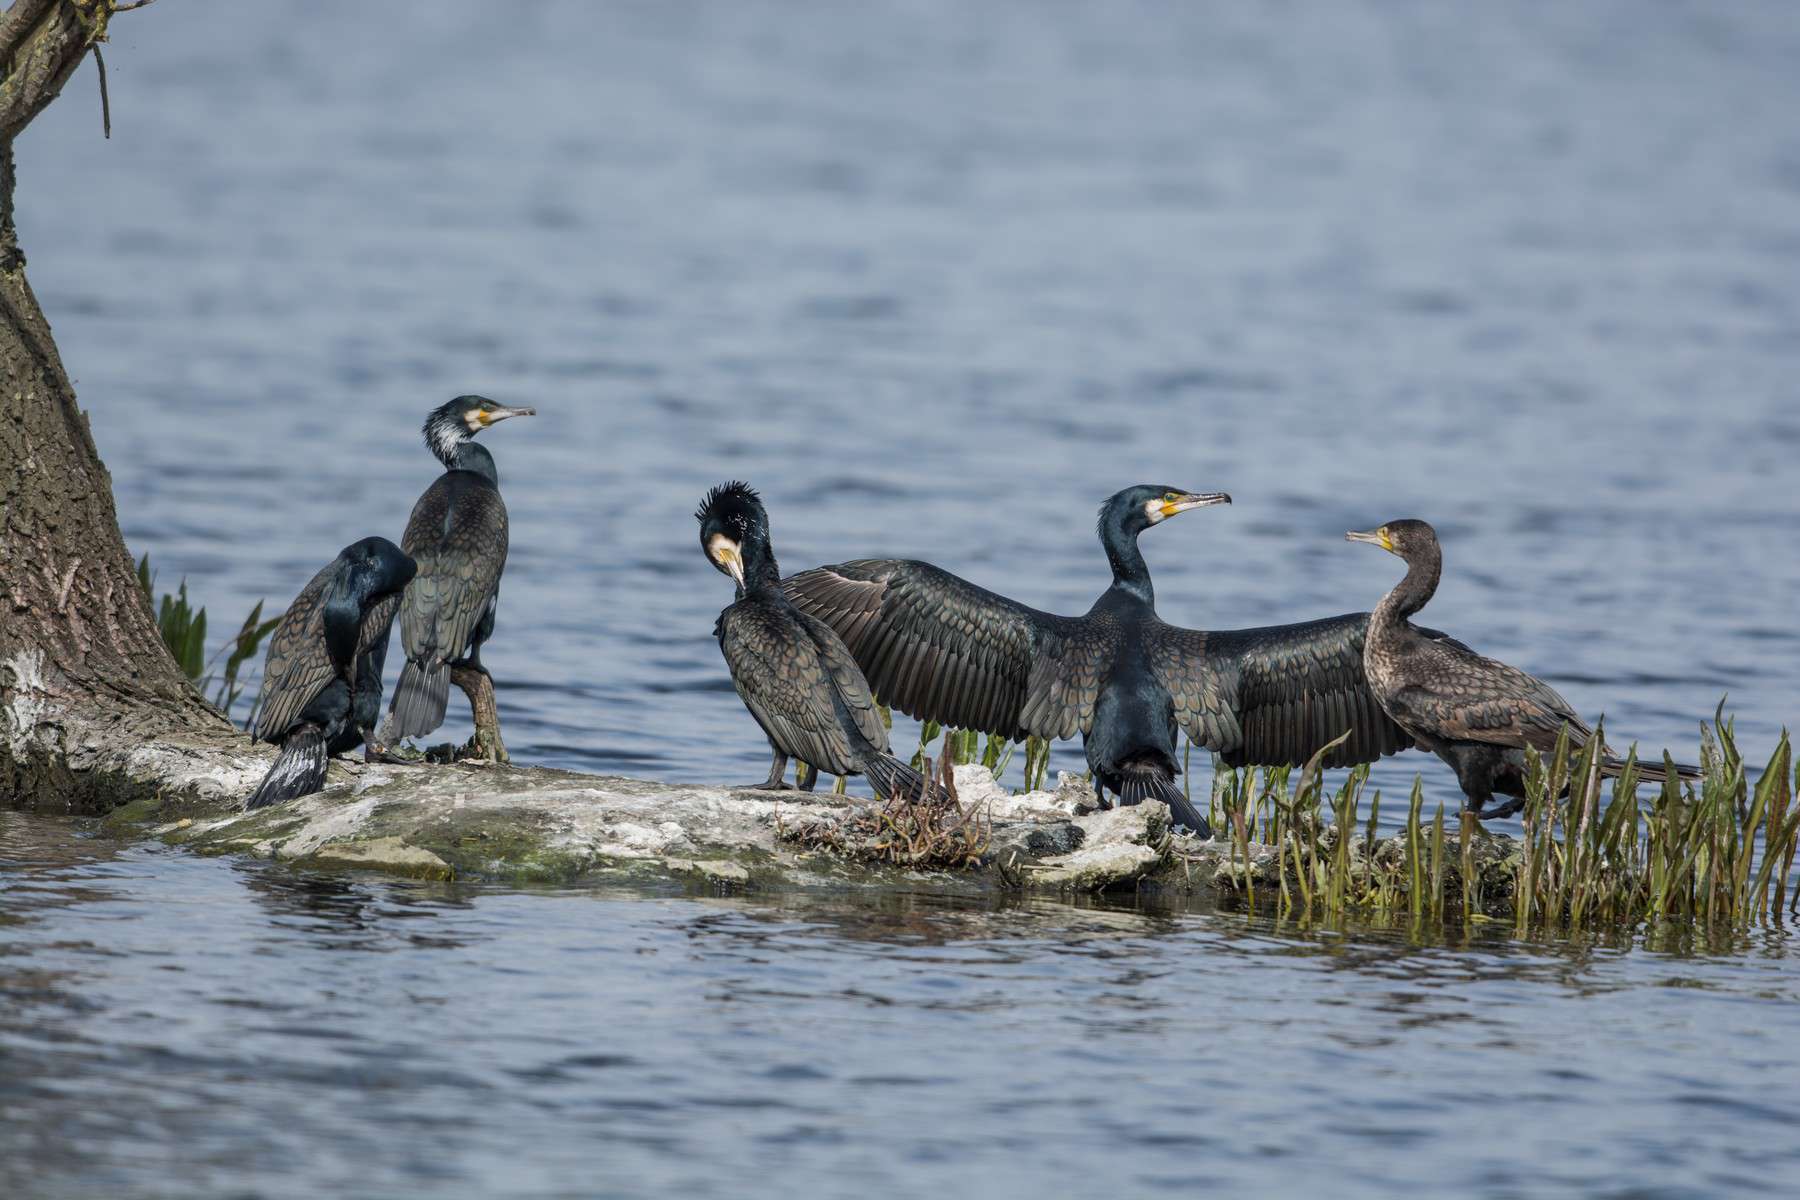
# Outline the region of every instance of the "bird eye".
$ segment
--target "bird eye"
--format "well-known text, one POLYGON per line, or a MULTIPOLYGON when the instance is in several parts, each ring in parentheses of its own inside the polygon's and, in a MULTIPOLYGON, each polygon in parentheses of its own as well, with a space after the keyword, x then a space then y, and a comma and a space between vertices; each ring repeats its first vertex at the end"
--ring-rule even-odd
POLYGON ((1165 493, 1163 498, 1165 502, 1172 503, 1179 499, 1179 494, 1172 491, 1165 493))

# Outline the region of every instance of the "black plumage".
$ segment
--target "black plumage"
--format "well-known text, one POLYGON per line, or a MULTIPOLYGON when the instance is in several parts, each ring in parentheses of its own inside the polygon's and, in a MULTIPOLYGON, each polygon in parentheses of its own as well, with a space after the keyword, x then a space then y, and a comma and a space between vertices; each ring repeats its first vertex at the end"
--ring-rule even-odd
POLYGON ((1183 511, 1228 502, 1230 497, 1141 484, 1117 493, 1101 508, 1098 532, 1112 569, 1112 584, 1083 617, 1040 612, 915 560, 859 560, 798 573, 784 584, 800 609, 822 619, 840 634, 882 700, 917 718, 1013 738, 1085 736, 1087 758, 1101 797, 1109 788, 1129 804, 1152 795, 1169 803, 1179 823, 1204 834, 1207 824, 1175 784, 1177 731, 1220 754, 1227 765, 1301 764, 1342 734, 1350 736, 1323 760, 1330 767, 1368 761, 1411 745, 1409 739, 1380 711, 1363 678, 1362 649, 1367 613, 1289 625, 1212 633, 1170 626, 1157 618, 1150 575, 1136 540, 1143 530, 1183 511))
MULTIPOLYGON (((447 469, 414 504, 401 546, 418 562, 418 574, 407 590, 398 616, 406 658, 382 736, 388 739, 423 736, 438 728, 445 720, 452 669, 466 669, 492 688, 478 654, 493 632, 499 585, 509 549, 508 517, 492 455, 471 439, 484 428, 513 416, 534 415, 533 408, 509 408, 479 396, 460 396, 430 413, 422 429, 426 443, 447 469)), ((486 728, 478 705, 476 738, 490 758, 506 758, 498 727, 486 728)))
POLYGON ((367 740, 380 711, 382 674, 391 625, 405 587, 416 571, 413 560, 386 538, 371 537, 348 546, 310 581, 289 607, 271 636, 252 736, 282 746, 281 754, 245 807, 255 808, 319 791, 323 786, 328 755, 344 752, 367 740))
POLYGON ((837 775, 866 774, 879 794, 915 799, 925 795, 926 783, 918 773, 892 756, 885 724, 861 671, 838 635, 827 624, 799 610, 783 590, 770 538, 767 515, 758 495, 744 483, 731 482, 711 490, 696 513, 703 551, 716 568, 732 577, 737 586, 737 600, 722 611, 714 629, 737 691, 768 739, 774 756, 769 777, 757 788, 781 789, 788 758, 796 759, 811 771, 806 787, 821 771, 837 775))
MULTIPOLYGON (((1484 656, 1445 634, 1413 626, 1409 619, 1434 596, 1442 571, 1441 545, 1433 527, 1422 520, 1393 520, 1375 531, 1346 533, 1347 540, 1376 545, 1404 559, 1408 572, 1374 609, 1364 650, 1365 670, 1370 688, 1389 716, 1423 749, 1434 752, 1455 770, 1469 809, 1482 817, 1507 816, 1523 806, 1526 747, 1551 754, 1566 726, 1573 750, 1584 748, 1594 731, 1549 684, 1516 668, 1484 656), (1514 798, 1496 809, 1487 808, 1496 792, 1514 798)), ((1603 746, 1602 773, 1611 776, 1623 770, 1624 762, 1603 746)), ((1639 778, 1659 782, 1667 777, 1664 765, 1639 764, 1639 778)), ((1682 778, 1698 778, 1697 768, 1676 765, 1682 778)))

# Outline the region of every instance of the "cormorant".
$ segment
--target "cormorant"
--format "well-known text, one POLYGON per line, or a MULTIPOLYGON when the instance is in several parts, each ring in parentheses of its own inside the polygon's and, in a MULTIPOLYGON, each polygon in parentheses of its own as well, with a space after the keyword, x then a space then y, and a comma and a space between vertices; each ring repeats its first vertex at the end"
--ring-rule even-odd
POLYGON ((745 483, 733 481, 711 489, 696 512, 702 548, 711 564, 736 581, 736 600, 722 611, 714 629, 737 691, 768 739, 774 756, 768 779, 755 788, 781 791, 788 757, 797 759, 812 772, 801 786, 809 788, 820 770, 838 775, 866 774, 880 795, 919 799, 927 793, 926 780, 891 754, 887 730, 861 671, 838 635, 823 622, 799 610, 784 591, 770 540, 767 514, 758 494, 745 483))
POLYGON ((284 614, 271 637, 252 737, 282 746, 278 758, 245 806, 252 809, 319 791, 324 785, 328 757, 372 740, 370 732, 380 712, 382 676, 390 630, 403 590, 415 574, 415 562, 386 538, 370 537, 348 546, 308 583, 284 614))
POLYGON ((1381 711, 1363 678, 1362 645, 1368 615, 1353 614, 1298 624, 1232 631, 1195 631, 1166 624, 1157 617, 1150 575, 1136 540, 1142 531, 1184 511, 1231 502, 1228 495, 1141 484, 1114 494, 1099 511, 1098 533, 1112 569, 1112 583, 1084 617, 1065 617, 1035 610, 915 560, 860 560, 801 572, 785 582, 799 606, 837 629, 882 700, 917 718, 1008 737, 1068 738, 1081 731, 1098 796, 1110 788, 1128 805, 1153 797, 1169 804, 1176 822, 1205 836, 1208 824, 1177 786, 1177 730, 1220 754, 1227 764, 1301 764, 1343 733, 1351 736, 1324 759, 1330 767, 1368 761, 1411 744, 1381 711))
POLYGON ((482 396, 464 395, 450 401, 431 412, 423 425, 424 442, 447 469, 415 502, 401 546, 418 561, 418 574, 406 591, 399 618, 406 659, 382 734, 386 740, 426 735, 444 723, 452 674, 469 695, 476 728, 473 746, 478 756, 508 762, 495 708, 491 678, 479 659, 480 648, 493 632, 499 582, 508 552, 508 520, 492 455, 472 440, 478 432, 510 417, 536 415, 533 407, 506 407, 482 396))
MULTIPOLYGON (((1407 619, 1421 610, 1437 590, 1443 560, 1434 527, 1420 519, 1390 521, 1373 532, 1346 532, 1346 540, 1376 545, 1406 562, 1406 576, 1379 602, 1370 619, 1363 655, 1369 686, 1389 716, 1423 749, 1435 753, 1454 769, 1466 798, 1465 807, 1481 818, 1512 815, 1523 806, 1526 746, 1550 755, 1566 725, 1572 749, 1581 750, 1594 732, 1559 693, 1538 678, 1486 656, 1439 632, 1417 628, 1407 619), (1515 798, 1493 810, 1487 808, 1495 792, 1515 798)), ((1637 767, 1640 779, 1659 783, 1667 777, 1665 767, 1644 762, 1637 767)), ((1618 775, 1625 764, 1603 746, 1602 774, 1618 775)), ((1696 767, 1676 766, 1680 778, 1699 778, 1696 767)))

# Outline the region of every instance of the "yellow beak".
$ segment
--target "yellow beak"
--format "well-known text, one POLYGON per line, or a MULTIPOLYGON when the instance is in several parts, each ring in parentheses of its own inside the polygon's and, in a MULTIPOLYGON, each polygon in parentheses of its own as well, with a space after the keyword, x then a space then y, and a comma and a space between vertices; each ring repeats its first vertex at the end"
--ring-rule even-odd
POLYGON ((477 418, 483 429, 513 416, 536 416, 535 407, 497 407, 490 410, 482 410, 477 418))
POLYGON ((714 537, 708 549, 714 563, 729 574, 740 587, 744 587, 745 579, 742 558, 737 544, 720 535, 714 537))
POLYGON ((1375 545, 1390 552, 1394 551, 1394 545, 1385 527, 1379 530, 1363 532, 1357 531, 1346 532, 1345 537, 1346 541, 1365 543, 1375 545))
POLYGON ((1182 495, 1171 501, 1166 501, 1160 508, 1161 516, 1165 518, 1196 508, 1231 503, 1231 497, 1224 493, 1190 493, 1182 495))

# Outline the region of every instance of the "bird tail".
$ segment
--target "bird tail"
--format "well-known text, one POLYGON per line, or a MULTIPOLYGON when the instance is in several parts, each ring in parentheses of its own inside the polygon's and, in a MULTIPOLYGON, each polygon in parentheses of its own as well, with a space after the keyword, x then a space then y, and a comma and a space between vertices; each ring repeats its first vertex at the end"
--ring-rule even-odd
POLYGON ((246 810, 252 810, 318 792, 324 787, 328 758, 324 732, 318 726, 309 724, 290 733, 284 741, 277 759, 245 804, 246 810))
POLYGON ((878 795, 884 798, 917 801, 928 797, 934 790, 925 778, 911 767, 889 754, 871 752, 864 762, 864 772, 878 795))
MULTIPOLYGON (((1660 783, 1667 781, 1671 764, 1677 778, 1687 781, 1696 781, 1704 777, 1701 769, 1693 765, 1677 763, 1670 764, 1639 761, 1636 765, 1639 780, 1643 782, 1660 783)), ((1601 772, 1603 776, 1614 777, 1623 773, 1627 760, 1609 756, 1602 761, 1601 772)))
POLYGON ((1174 825, 1184 826, 1203 839, 1211 836, 1210 825, 1168 774, 1152 763, 1128 764, 1120 770, 1120 803, 1125 806, 1137 805, 1147 800, 1157 800, 1169 805, 1174 825))
POLYGON ((425 736, 442 725, 446 715, 450 682, 450 666, 443 661, 428 665, 409 658, 403 668, 396 686, 387 721, 382 732, 385 740, 425 736))

